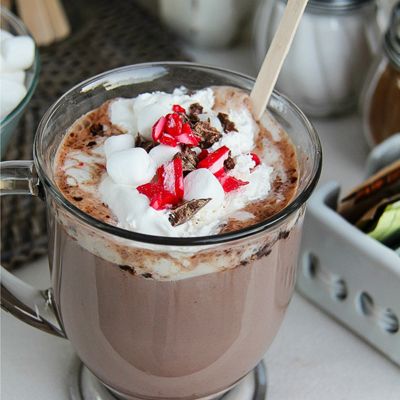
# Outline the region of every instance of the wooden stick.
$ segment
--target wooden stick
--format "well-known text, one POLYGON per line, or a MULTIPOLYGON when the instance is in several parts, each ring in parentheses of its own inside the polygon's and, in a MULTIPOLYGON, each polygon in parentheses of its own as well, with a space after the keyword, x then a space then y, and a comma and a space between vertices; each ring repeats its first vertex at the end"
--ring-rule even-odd
POLYGON ((56 39, 60 40, 64 38, 69 35, 70 31, 70 25, 68 20, 63 6, 61 0, 45 0, 45 1, 53 30, 56 39))
POLYGON ((302 15, 307 4, 308 0, 288 0, 284 13, 264 60, 250 95, 252 101, 254 117, 259 120, 263 114, 266 108, 273 89, 275 85, 282 66, 290 47, 302 15))
POLYGON ((55 36, 51 24, 46 5, 44 0, 17 0, 17 8, 20 16, 28 28, 38 45, 47 45, 54 41, 55 36))

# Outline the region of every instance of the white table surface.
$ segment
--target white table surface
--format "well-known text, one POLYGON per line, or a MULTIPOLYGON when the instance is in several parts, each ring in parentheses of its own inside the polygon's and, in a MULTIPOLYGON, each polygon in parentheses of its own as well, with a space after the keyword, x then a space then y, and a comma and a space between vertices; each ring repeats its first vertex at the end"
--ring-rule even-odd
MULTIPOLYGON (((400 400, 400 369, 367 344, 340 325, 299 295, 295 294, 283 324, 273 344, 266 355, 269 383, 267 400, 400 400)), ((68 400, 67 385, 68 377, 76 360, 73 349, 67 341, 46 334, 24 324, 2 310, 1 315, 1 400, 68 400)), ((363 174, 363 165, 368 152, 368 148, 363 137, 360 120, 357 115, 350 115, 334 121, 313 121, 320 135, 325 159, 320 184, 330 180, 338 180, 346 190, 361 181, 363 174)), ((202 51, 191 51, 193 57, 200 62, 238 70, 251 75, 255 73, 250 50, 243 45, 230 50, 202 51)), ((15 274, 36 287, 45 288, 49 282, 47 260, 41 259, 36 262, 18 269, 15 274)))

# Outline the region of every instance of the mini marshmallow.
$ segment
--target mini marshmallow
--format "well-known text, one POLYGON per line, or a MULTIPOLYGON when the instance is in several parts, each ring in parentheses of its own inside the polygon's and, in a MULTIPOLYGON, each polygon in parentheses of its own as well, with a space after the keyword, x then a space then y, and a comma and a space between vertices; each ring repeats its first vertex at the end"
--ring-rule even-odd
POLYGON ((18 36, 6 39, 1 43, 1 52, 5 63, 8 69, 12 71, 28 69, 32 64, 34 59, 35 47, 34 43, 31 37, 27 36, 18 36))
POLYGON ((21 101, 25 97, 26 93, 26 88, 20 83, 8 80, 0 80, 0 90, 1 94, 0 99, 0 118, 2 119, 10 113, 21 101))
POLYGON ((14 71, 10 72, 0 72, 0 79, 3 80, 13 81, 19 83, 24 84, 25 78, 25 72, 23 71, 14 71))
POLYGON ((115 125, 126 131, 127 133, 136 134, 137 132, 135 121, 135 116, 133 110, 133 99, 128 99, 120 98, 111 102, 109 109, 109 113, 110 121, 115 125))
POLYGON ((176 153, 180 152, 181 149, 180 146, 174 147, 169 146, 161 144, 157 146, 150 150, 149 154, 150 156, 154 161, 157 167, 158 167, 172 159, 176 153))
POLYGON ((104 145, 104 152, 108 160, 111 155, 111 154, 134 147, 134 139, 132 135, 130 134, 123 134, 119 135, 115 135, 110 137, 105 140, 104 145))
POLYGON ((143 148, 130 148, 128 149, 112 153, 107 161, 107 172, 114 182, 125 185, 136 186, 150 182, 156 171, 156 167, 153 160, 143 148))
POLYGON ((184 179, 184 200, 203 199, 209 198, 213 199, 205 206, 207 207, 218 208, 223 204, 225 195, 223 188, 217 179, 208 169, 200 168, 189 173, 184 179))

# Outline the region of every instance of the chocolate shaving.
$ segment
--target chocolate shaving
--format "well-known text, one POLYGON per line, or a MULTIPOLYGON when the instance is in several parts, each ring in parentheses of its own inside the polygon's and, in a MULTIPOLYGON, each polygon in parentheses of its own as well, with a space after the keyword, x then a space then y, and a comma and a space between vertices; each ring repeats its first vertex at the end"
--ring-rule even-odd
POLYGON ((206 149, 210 147, 220 139, 222 135, 216 128, 212 127, 208 121, 200 121, 195 124, 193 128, 194 134, 200 138, 199 148, 206 149))
POLYGON ((182 151, 178 153, 173 157, 176 158, 180 158, 182 161, 183 168, 183 172, 189 172, 195 170, 198 162, 198 157, 195 151, 191 150, 188 146, 182 145, 182 151))
POLYGON ((186 222, 192 218, 196 213, 208 203, 212 199, 209 198, 205 199, 196 199, 188 201, 179 206, 172 210, 169 216, 169 220, 172 226, 178 226, 186 222))
POLYGON ((233 122, 228 118, 228 114, 220 112, 219 112, 217 116, 220 121, 222 126, 225 133, 228 132, 235 131, 237 132, 234 122, 233 122))
POLYGON ((93 124, 90 128, 90 132, 92 136, 98 136, 96 135, 103 136, 103 126, 101 124, 97 123, 98 124, 93 124))
POLYGON ((82 201, 83 199, 83 197, 79 196, 73 196, 73 199, 76 201, 82 201))
POLYGON ((96 141, 91 141, 87 143, 88 148, 89 147, 93 147, 92 146, 96 145, 96 141))
POLYGON ((190 105, 189 110, 187 117, 193 128, 193 125, 200 121, 199 120, 198 115, 202 113, 203 111, 203 107, 198 103, 194 103, 190 105))
POLYGON ((152 274, 150 273, 144 273, 143 272, 142 277, 147 278, 152 278, 152 274))
POLYGON ((159 144, 150 140, 145 139, 142 135, 138 134, 135 140, 135 147, 139 147, 143 148, 146 152, 149 152, 150 150, 158 145, 159 144))
POLYGON ((189 115, 196 115, 196 116, 203 113, 203 107, 198 103, 194 103, 190 105, 189 110, 189 115))
POLYGON ((235 167, 235 163, 234 159, 230 156, 224 161, 224 166, 226 170, 231 170, 235 167))

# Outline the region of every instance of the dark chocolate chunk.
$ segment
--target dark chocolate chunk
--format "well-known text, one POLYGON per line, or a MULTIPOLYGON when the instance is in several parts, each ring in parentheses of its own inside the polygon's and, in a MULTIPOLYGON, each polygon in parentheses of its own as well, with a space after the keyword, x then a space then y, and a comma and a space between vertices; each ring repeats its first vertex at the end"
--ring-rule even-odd
POLYGON ((97 123, 98 124, 93 124, 90 128, 90 132, 92 136, 98 136, 96 135, 102 136, 104 132, 103 131, 103 126, 101 124, 97 123))
POLYGON ((194 103, 190 105, 189 110, 187 117, 189 123, 191 124, 192 128, 198 121, 199 123, 199 117, 197 116, 203 112, 203 107, 198 103, 194 103))
POLYGON ((135 147, 139 147, 143 148, 146 152, 149 152, 150 150, 158 145, 159 144, 150 140, 145 139, 144 137, 139 134, 138 134, 135 141, 135 147))
POLYGON ((143 276, 141 277, 148 278, 152 278, 152 274, 150 273, 145 273, 141 275, 143 276))
POLYGON ((227 132, 236 131, 237 133, 237 130, 234 123, 228 118, 228 114, 220 112, 219 112, 217 116, 220 121, 222 126, 225 133, 227 132))
POLYGON ((225 169, 230 170, 231 170, 235 167, 235 163, 234 159, 230 156, 224 161, 224 165, 225 169))
POLYGON ((91 141, 86 144, 88 145, 86 146, 91 147, 96 145, 96 141, 91 141))
POLYGON ((203 149, 206 149, 210 147, 220 139, 222 135, 216 128, 212 127, 208 121, 200 121, 195 124, 193 128, 194 134, 200 138, 200 142, 199 147, 203 149))
POLYGON ((189 115, 196 115, 196 116, 203 113, 203 107, 198 103, 194 103, 190 105, 189 110, 189 115))
POLYGON ((169 216, 169 220, 172 226, 177 226, 183 224, 189 220, 202 208, 212 199, 209 198, 207 199, 196 199, 188 201, 179 206, 172 210, 169 216))
POLYGON ((176 158, 180 158, 182 161, 183 168, 183 172, 189 172, 195 170, 198 162, 198 157, 195 151, 191 150, 188 146, 182 145, 182 151, 178 153, 173 157, 176 158))
POLYGON ((81 201, 84 199, 82 197, 78 196, 73 196, 73 199, 76 201, 81 201))
POLYGON ((126 271, 133 275, 135 275, 135 272, 134 268, 128 265, 119 265, 119 268, 124 271, 126 271))

